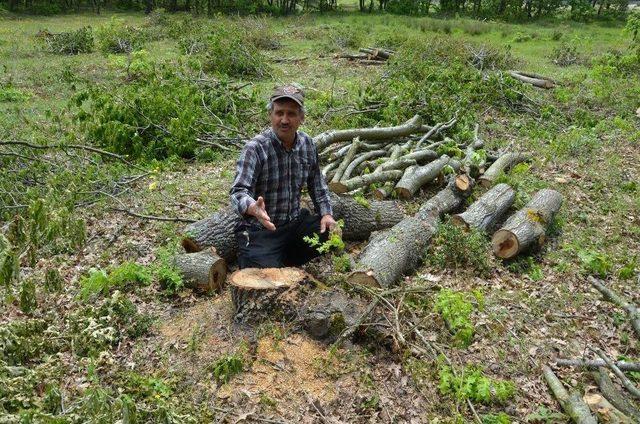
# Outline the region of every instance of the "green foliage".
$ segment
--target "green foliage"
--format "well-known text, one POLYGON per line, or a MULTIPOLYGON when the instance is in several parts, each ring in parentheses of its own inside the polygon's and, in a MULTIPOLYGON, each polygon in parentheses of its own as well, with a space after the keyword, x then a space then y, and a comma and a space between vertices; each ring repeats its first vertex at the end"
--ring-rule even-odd
POLYGON ((451 333, 453 334, 456 341, 461 347, 467 347, 473 341, 474 329, 471 318, 474 308, 467 293, 461 292, 456 292, 450 289, 444 288, 437 295, 434 310, 441 315, 451 333))
POLYGON ((184 282, 180 273, 172 261, 172 253, 166 249, 160 249, 158 252, 158 257, 153 267, 153 275, 158 282, 160 287, 168 297, 175 295, 184 289, 184 282))
POLYGON ((141 29, 125 24, 124 20, 113 17, 108 23, 96 29, 95 36, 97 46, 100 51, 106 54, 111 53, 130 53, 141 48, 147 40, 147 34, 141 29))
POLYGON ((11 322, 0 325, 0 360, 10 365, 25 365, 31 362, 39 361, 43 355, 55 353, 59 348, 59 341, 52 337, 55 332, 50 331, 50 323, 42 319, 27 319, 23 320, 15 320, 11 322))
POLYGON ((93 33, 91 27, 86 26, 73 31, 65 32, 53 34, 47 33, 44 38, 46 50, 52 53, 58 54, 75 55, 81 53, 89 53, 93 51, 94 43, 93 33))
POLYGON ((482 418, 482 424, 511 424, 511 420, 509 416, 503 412, 501 412, 497 414, 491 414, 483 415, 482 418))
MULTIPOLYGON (((495 403, 503 403, 515 396, 515 387, 512 382, 493 379, 484 375, 482 369, 471 367, 467 367, 463 370, 459 370, 456 375, 450 366, 442 366, 439 372, 439 383, 438 387, 440 392, 445 395, 451 395, 460 400, 469 400, 487 405, 495 403)), ((505 421, 490 421, 500 423, 505 421)))
POLYGON ((440 224, 427 253, 427 262, 432 266, 440 268, 448 268, 456 270, 462 270, 465 272, 474 272, 480 275, 488 275, 491 270, 491 259, 485 236, 477 230, 472 229, 465 231, 464 229, 449 222, 445 222, 440 224))
POLYGON ((32 96, 16 87, 11 83, 0 83, 0 102, 21 102, 30 99, 32 96))
POLYGON ((37 308, 36 289, 35 282, 33 278, 26 278, 22 283, 19 299, 20 309, 26 314, 30 314, 37 308))
POLYGON ((567 416, 559 412, 555 412, 549 409, 544 406, 539 406, 535 412, 528 414, 525 418, 525 422, 530 423, 548 423, 550 424, 560 422, 566 422, 568 418, 567 416))
POLYGON ((354 200, 359 204, 364 207, 368 209, 370 209, 370 204, 368 200, 362 193, 359 193, 354 196, 353 197, 354 200))
POLYGON ((334 271, 340 273, 345 273, 351 271, 351 260, 350 256, 346 253, 340 255, 333 255, 332 259, 334 271))
POLYGON ((236 375, 243 371, 244 365, 242 357, 236 354, 229 354, 224 356, 223 356, 214 362, 211 366, 211 370, 216 381, 220 384, 227 383, 236 375))
POLYGON ((103 270, 99 270, 93 269, 89 271, 89 275, 80 279, 80 295, 82 299, 86 300, 90 297, 97 294, 107 295, 113 289, 124 290, 127 286, 148 285, 151 281, 151 273, 149 269, 141 265, 131 262, 125 262, 117 266, 111 267, 108 273, 103 270))
POLYGON ((628 280, 632 278, 637 274, 638 266, 638 262, 637 257, 634 256, 627 261, 617 272, 618 277, 622 280, 628 280))
POLYGON ((321 242, 319 234, 315 233, 312 237, 307 236, 303 237, 303 240, 312 247, 316 247, 317 251, 322 254, 330 251, 334 251, 339 252, 343 251, 345 246, 340 234, 332 233, 329 237, 325 242, 321 242))
POLYGON ((554 49, 551 55, 552 62, 557 65, 563 67, 572 65, 580 63, 582 60, 578 52, 578 46, 574 43, 569 43, 563 42, 554 49))
POLYGON ((51 293, 60 291, 63 287, 63 280, 61 276, 59 271, 55 268, 48 268, 45 273, 45 287, 47 291, 51 293))
POLYGON ((599 277, 604 278, 613 270, 613 263, 610 257, 603 253, 590 250, 579 250, 577 253, 582 269, 585 273, 599 277))

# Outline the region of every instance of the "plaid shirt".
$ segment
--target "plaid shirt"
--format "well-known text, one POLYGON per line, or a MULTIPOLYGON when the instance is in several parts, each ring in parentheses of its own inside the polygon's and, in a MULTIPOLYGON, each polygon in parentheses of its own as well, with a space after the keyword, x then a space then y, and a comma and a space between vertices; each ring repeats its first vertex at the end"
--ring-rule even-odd
POLYGON ((264 197, 266 212, 277 227, 298 217, 300 210, 300 200, 302 187, 306 184, 316 211, 321 216, 332 213, 328 188, 320 169, 316 146, 308 135, 302 132, 297 133, 294 147, 287 152, 272 129, 268 129, 255 137, 246 144, 238 160, 236 175, 230 191, 232 205, 243 218, 246 223, 259 223, 254 216, 245 216, 248 207, 260 196, 264 197))

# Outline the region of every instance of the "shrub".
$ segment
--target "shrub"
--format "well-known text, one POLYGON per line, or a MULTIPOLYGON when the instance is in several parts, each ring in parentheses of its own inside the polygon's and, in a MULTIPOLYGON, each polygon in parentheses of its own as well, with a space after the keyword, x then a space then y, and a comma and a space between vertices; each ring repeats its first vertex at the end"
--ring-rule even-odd
POLYGON ((80 293, 81 298, 86 299, 93 295, 98 294, 106 295, 113 289, 117 289, 121 290, 130 285, 148 285, 151 281, 151 274, 149 270, 143 266, 132 262, 125 262, 117 266, 111 268, 108 273, 102 270, 92 269, 88 275, 80 280, 80 284, 81 288, 80 293))
POLYGON ((435 311, 441 315, 451 333, 453 334, 456 341, 461 347, 466 347, 472 343, 474 332, 474 328, 470 318, 473 311, 473 306, 468 297, 464 292, 457 292, 444 288, 437 294, 435 305, 435 311))
POLYGON ((469 272, 474 272, 485 276, 491 272, 491 259, 488 252, 488 244, 484 235, 476 230, 466 231, 460 227, 447 222, 439 225, 437 233, 434 237, 428 252, 427 261, 430 265, 442 268, 448 268, 456 270, 464 269, 469 272))
POLYGON ((147 40, 147 36, 144 31, 124 23, 124 20, 113 17, 110 21, 96 30, 96 43, 100 51, 104 53, 129 53, 135 50, 141 49, 143 45, 147 40))
POLYGON ((93 51, 94 45, 94 39, 91 27, 84 27, 75 31, 65 32, 54 34, 47 33, 44 38, 47 50, 52 53, 73 55, 81 53, 89 53, 93 51))
POLYGON ((580 56, 577 51, 577 47, 575 44, 563 42, 553 50, 551 57, 554 64, 564 67, 580 63, 582 60, 580 56))
POLYGON ((232 354, 221 357, 212 364, 211 369, 214 377, 218 383, 228 383, 234 375, 241 373, 244 366, 242 357, 236 354, 232 354))
POLYGON ((480 368, 468 367, 461 371, 454 373, 451 367, 447 366, 442 366, 439 372, 439 383, 438 388, 442 394, 448 394, 453 396, 457 399, 463 400, 467 399, 487 405, 494 403, 502 403, 514 397, 515 393, 515 387, 512 382, 493 379, 485 376, 480 368))

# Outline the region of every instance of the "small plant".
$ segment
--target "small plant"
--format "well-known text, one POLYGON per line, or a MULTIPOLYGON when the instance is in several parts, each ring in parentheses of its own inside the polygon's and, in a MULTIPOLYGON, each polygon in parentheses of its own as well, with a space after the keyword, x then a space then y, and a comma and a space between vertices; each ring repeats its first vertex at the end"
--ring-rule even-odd
POLYGON ((184 289, 184 282, 181 275, 171 260, 172 253, 168 250, 164 248, 159 250, 158 255, 158 259, 154 265, 153 274, 155 278, 166 295, 171 296, 175 295, 184 289))
POLYGON ((440 314, 459 345, 463 347, 470 345, 473 339, 474 331, 473 323, 471 321, 471 315, 473 311, 473 305, 469 300, 465 292, 457 292, 444 288, 437 294, 435 305, 435 311, 440 314))
POLYGON ((463 229, 448 222, 439 225, 438 230, 431 244, 427 254, 427 262, 434 266, 441 268, 449 268, 457 270, 462 269, 473 272, 474 271, 482 275, 488 275, 491 270, 491 259, 488 252, 487 246, 487 242, 483 234, 473 229, 467 232, 463 229))
POLYGON ((340 255, 334 255, 332 259, 333 263, 333 268, 336 272, 341 273, 345 273, 351 271, 351 260, 350 256, 346 253, 340 255))
POLYGON ((481 419, 482 419, 482 424, 511 424, 511 420, 509 416, 503 412, 501 412, 497 414, 491 414, 483 415, 481 419))
MULTIPOLYGON (((329 238, 325 242, 321 242, 319 234, 315 233, 312 237, 308 236, 303 237, 303 240, 312 247, 315 247, 318 252, 322 254, 326 253, 330 251, 341 252, 344 250, 345 245, 342 239, 341 235, 341 231, 331 231, 329 238)), ((338 219, 336 226, 340 229, 342 229, 344 225, 344 221, 338 219)))
POLYGON ((80 284, 81 288, 80 295, 85 300, 93 295, 101 293, 103 295, 108 294, 110 290, 116 288, 122 290, 128 285, 148 285, 151 281, 151 273, 146 267, 132 262, 125 262, 110 269, 108 273, 103 270, 92 269, 87 277, 81 279, 80 284))
POLYGON ((33 278, 28 278, 23 281, 20 292, 20 296, 19 300, 20 304, 20 309, 26 314, 31 314, 35 310, 37 306, 36 291, 36 287, 33 278))
POLYGON ((242 357, 236 354, 231 354, 221 357, 212 364, 211 369, 214 377, 218 383, 228 383, 232 377, 243 371, 244 366, 242 357))
POLYGON ((632 278, 636 275, 638 268, 638 262, 637 257, 632 257, 619 269, 617 273, 618 277, 622 280, 628 280, 632 278))
POLYGON ((512 382, 493 379, 485 376, 481 369, 473 367, 467 367, 463 370, 458 370, 457 374, 450 366, 441 366, 439 373, 439 383, 438 388, 442 394, 449 394, 460 400, 470 400, 487 405, 495 403, 503 403, 509 399, 513 398, 515 394, 515 387, 512 382))
POLYGON ((49 293, 61 291, 63 287, 63 280, 58 270, 54 268, 51 268, 46 270, 45 277, 45 287, 49 293))
POLYGON ((590 250, 579 250, 577 254, 581 264, 582 270, 588 274, 604 278, 612 271, 613 264, 610 258, 605 254, 590 250))
POLYGON ((352 198, 359 204, 368 209, 371 207, 369 202, 366 198, 362 193, 359 193, 352 198))

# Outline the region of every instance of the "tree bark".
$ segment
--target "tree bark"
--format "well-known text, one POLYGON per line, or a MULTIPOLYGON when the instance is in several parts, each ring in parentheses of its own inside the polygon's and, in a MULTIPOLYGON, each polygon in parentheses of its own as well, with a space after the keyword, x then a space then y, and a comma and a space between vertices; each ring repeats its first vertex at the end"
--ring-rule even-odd
POLYGON ((491 230, 500 220, 513 203, 515 199, 515 192, 508 184, 498 184, 484 194, 465 211, 460 214, 453 215, 452 222, 456 225, 464 227, 467 230, 474 228, 483 232, 491 230))
POLYGON ((485 172, 479 179, 480 184, 485 187, 490 187, 499 175, 515 165, 528 160, 528 156, 521 153, 506 153, 498 158, 485 172))
POLYGON ((405 199, 409 199, 424 185, 434 180, 438 177, 441 176, 444 168, 452 160, 446 155, 444 155, 438 159, 423 166, 412 166, 407 168, 404 172, 400 180, 395 187, 395 192, 399 198, 405 199))
POLYGON ((351 129, 343 130, 334 130, 320 134, 314 138, 316 145, 319 150, 324 148, 334 143, 351 140, 356 137, 360 137, 361 140, 381 140, 388 139, 410 135, 420 129, 422 124, 420 116, 416 114, 413 118, 401 125, 392 127, 368 128, 351 129))
POLYGON ((548 366, 543 366, 543 375, 554 396, 558 401, 563 409, 576 424, 597 424, 597 422, 591 414, 588 406, 583 402, 578 393, 574 392, 570 394, 567 392, 560 381, 548 366))
POLYGON ((435 232, 439 219, 443 214, 461 206, 471 190, 470 184, 465 191, 459 189, 456 185, 456 179, 451 179, 450 183, 442 190, 423 205, 415 216, 406 218, 388 230, 378 232, 374 234, 361 254, 355 269, 348 277, 348 282, 372 286, 387 287, 396 283, 405 274, 414 271, 421 262, 426 248, 435 232))
POLYGON ((613 291, 604 285, 602 281, 590 276, 589 281, 603 296, 606 300, 625 310, 629 318, 636 335, 640 337, 640 310, 634 305, 628 302, 613 291))
POLYGON ((394 181, 400 179, 403 173, 401 170, 389 170, 391 171, 376 172, 352 178, 348 180, 337 182, 333 182, 329 184, 329 188, 334 192, 340 194, 346 193, 362 187, 366 187, 370 184, 379 182, 394 181))
POLYGON ((538 78, 533 78, 529 76, 523 74, 516 71, 510 71, 509 74, 514 78, 524 83, 530 84, 534 86, 539 88, 550 89, 555 87, 555 84, 551 81, 546 79, 538 78))
POLYGON ((615 386, 605 369, 600 368, 598 371, 591 373, 598 385, 600 391, 610 403, 620 411, 629 417, 630 417, 636 422, 640 422, 640 412, 615 386))
POLYGON ((301 303, 310 290, 316 287, 317 283, 308 274, 297 268, 245 268, 231 274, 229 281, 234 312, 234 319, 239 322, 257 322, 274 317, 286 319, 292 319, 296 316, 301 303))
POLYGON ((221 292, 224 286, 227 274, 225 261, 214 253, 213 249, 206 249, 200 252, 181 254, 174 257, 174 263, 180 272, 186 287, 194 288, 196 290, 209 293, 214 292, 221 292))
POLYGON ((333 343, 348 328, 358 325, 358 319, 365 312, 366 304, 361 298, 348 295, 340 289, 332 289, 328 290, 319 290, 309 296, 300 310, 300 318, 305 329, 312 337, 329 343, 333 343))
MULTIPOLYGON (((555 363, 558 366, 566 366, 579 367, 591 369, 597 369, 603 367, 607 367, 606 363, 602 360, 593 360, 571 359, 557 359, 555 363)), ((640 363, 632 362, 620 361, 616 361, 615 364, 619 369, 626 371, 631 371, 640 372, 640 363)))
POLYGON ((536 193, 524 208, 512 215, 502 227, 492 236, 492 246, 494 254, 499 257, 505 259, 514 257, 523 251, 534 246, 541 247, 546 239, 546 231, 562 204, 562 195, 556 191, 549 189, 543 189, 536 193))
MULTIPOLYGON (((330 198, 334 214, 334 219, 344 219, 344 225, 342 235, 344 240, 356 241, 365 240, 370 236, 371 232, 387 228, 396 224, 404 217, 402 209, 394 201, 369 201, 367 205, 361 204, 349 197, 341 197, 333 194, 330 198)), ((197 252, 207 247, 214 247, 217 254, 228 262, 235 262, 238 248, 235 236, 234 229, 241 219, 232 207, 226 207, 209 217, 188 225, 185 229, 182 245, 187 252, 197 252)))
POLYGON ((590 393, 583 396, 583 400, 588 406, 592 412, 597 418, 599 422, 614 424, 633 424, 633 421, 612 405, 606 398, 599 394, 595 393, 590 393))

